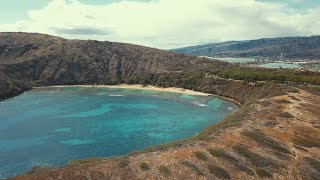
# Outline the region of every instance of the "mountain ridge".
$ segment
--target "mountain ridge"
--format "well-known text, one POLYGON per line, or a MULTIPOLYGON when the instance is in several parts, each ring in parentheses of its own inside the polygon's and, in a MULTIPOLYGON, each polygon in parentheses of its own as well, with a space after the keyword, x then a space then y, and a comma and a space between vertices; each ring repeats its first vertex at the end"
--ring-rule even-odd
POLYGON ((282 52, 287 58, 297 58, 316 59, 320 59, 320 36, 311 36, 307 37, 301 36, 296 37, 289 37, 269 38, 265 38, 253 40, 237 41, 230 41, 218 43, 213 43, 201 45, 185 47, 171 50, 178 53, 182 53, 199 56, 220 57, 239 57, 243 58, 258 57, 280 57, 282 52))

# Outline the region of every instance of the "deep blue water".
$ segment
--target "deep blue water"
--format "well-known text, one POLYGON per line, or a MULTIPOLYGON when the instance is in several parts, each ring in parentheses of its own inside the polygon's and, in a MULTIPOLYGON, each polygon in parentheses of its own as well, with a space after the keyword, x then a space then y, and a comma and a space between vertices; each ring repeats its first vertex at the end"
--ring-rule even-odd
POLYGON ((144 90, 97 88, 72 87, 68 88, 46 88, 33 90, 11 99, 5 101, 0 104, 0 179, 20 175, 37 165, 65 166, 70 160, 92 157, 103 157, 126 154, 133 150, 140 150, 153 145, 160 144, 193 136, 213 123, 221 119, 237 107, 232 103, 215 97, 192 96, 173 93, 144 90))

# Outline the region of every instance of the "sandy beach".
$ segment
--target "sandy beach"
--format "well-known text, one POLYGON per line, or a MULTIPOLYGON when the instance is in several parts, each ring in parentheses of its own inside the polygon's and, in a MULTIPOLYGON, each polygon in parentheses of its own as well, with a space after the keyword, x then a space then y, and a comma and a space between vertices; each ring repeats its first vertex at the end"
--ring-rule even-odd
MULTIPOLYGON (((165 88, 157 87, 150 85, 132 84, 122 84, 118 85, 66 85, 48 86, 49 87, 94 87, 109 88, 128 89, 133 89, 150 90, 166 92, 170 92, 184 94, 188 95, 205 96, 213 96, 217 97, 233 102, 238 105, 239 105, 240 107, 241 103, 233 99, 213 94, 200 92, 187 89, 171 87, 165 88)), ((35 87, 38 88, 42 88, 40 87, 35 87)))
POLYGON ((195 91, 181 88, 167 87, 169 88, 162 88, 149 85, 146 86, 138 84, 131 85, 127 84, 122 84, 118 85, 70 85, 52 86, 49 87, 99 87, 124 89, 133 89, 150 90, 166 92, 169 92, 185 94, 190 95, 207 96, 214 95, 212 94, 211 94, 200 92, 195 91))

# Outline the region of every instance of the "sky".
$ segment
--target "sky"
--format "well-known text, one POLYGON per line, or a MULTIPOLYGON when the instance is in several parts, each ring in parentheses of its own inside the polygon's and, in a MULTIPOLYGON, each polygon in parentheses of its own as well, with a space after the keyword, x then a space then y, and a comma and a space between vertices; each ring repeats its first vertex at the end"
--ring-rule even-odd
POLYGON ((8 0, 4 0, 0 7, 0 32, 34 32, 55 35, 71 39, 93 39, 103 41, 111 41, 133 43, 163 49, 168 49, 201 44, 234 40, 243 40, 274 37, 320 35, 320 0, 197 0, 8 0))

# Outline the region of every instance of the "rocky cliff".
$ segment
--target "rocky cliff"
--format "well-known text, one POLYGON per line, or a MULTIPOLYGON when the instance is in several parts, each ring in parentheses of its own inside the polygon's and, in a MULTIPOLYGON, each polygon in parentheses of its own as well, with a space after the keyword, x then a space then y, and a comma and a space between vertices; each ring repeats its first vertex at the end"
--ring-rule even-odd
POLYGON ((17 79, 22 79, 26 81, 33 81, 40 84, 60 84, 77 81, 73 83, 87 83, 96 82, 94 83, 104 82, 111 77, 128 76, 135 74, 148 73, 156 73, 166 71, 173 70, 173 63, 178 63, 181 67, 189 64, 194 58, 190 56, 178 55, 154 49, 133 45, 108 42, 70 40, 51 36, 38 34, 12 33, 0 33, 0 62, 5 74, 9 74, 13 76, 17 79))

